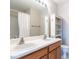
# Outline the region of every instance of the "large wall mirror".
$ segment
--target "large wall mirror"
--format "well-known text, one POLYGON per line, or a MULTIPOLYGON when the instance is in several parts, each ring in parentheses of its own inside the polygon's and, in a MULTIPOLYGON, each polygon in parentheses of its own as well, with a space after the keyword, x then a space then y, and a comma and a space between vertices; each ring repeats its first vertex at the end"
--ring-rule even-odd
POLYGON ((48 36, 49 28, 48 30, 49 24, 48 10, 47 7, 46 2, 37 0, 11 0, 10 3, 10 38, 12 39, 13 38, 26 37, 33 36, 37 36, 47 34, 48 36))

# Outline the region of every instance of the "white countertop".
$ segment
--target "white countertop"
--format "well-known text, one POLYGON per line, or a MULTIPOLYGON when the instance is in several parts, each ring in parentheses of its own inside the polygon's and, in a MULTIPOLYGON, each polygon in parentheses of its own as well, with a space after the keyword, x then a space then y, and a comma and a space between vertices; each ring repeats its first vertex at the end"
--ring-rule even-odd
POLYGON ((19 47, 15 45, 11 45, 10 51, 11 51, 10 55, 11 59, 16 59, 22 57, 31 53, 45 47, 56 42, 62 40, 60 39, 54 39, 56 38, 48 40, 47 39, 43 39, 31 40, 26 40, 24 45, 23 45, 19 47), (15 49, 12 48, 15 46, 15 49), (19 49, 20 47, 21 49, 19 49), (24 48, 22 48, 22 47, 23 47, 24 48))

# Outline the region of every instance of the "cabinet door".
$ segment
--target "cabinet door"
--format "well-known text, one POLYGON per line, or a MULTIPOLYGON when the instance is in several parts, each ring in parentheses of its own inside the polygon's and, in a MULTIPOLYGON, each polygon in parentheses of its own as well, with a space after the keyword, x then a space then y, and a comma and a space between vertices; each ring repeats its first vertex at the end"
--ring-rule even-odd
POLYGON ((57 50, 57 59, 61 59, 61 47, 58 47, 57 50))
POLYGON ((47 54, 46 56, 44 56, 40 59, 48 59, 48 58, 47 54))
POLYGON ((44 48, 31 54, 23 57, 19 59, 40 59, 42 56, 47 55, 47 49, 49 48, 45 47, 47 48, 44 48))
POLYGON ((50 52, 49 55, 49 59, 56 59, 56 50, 54 50, 50 52))

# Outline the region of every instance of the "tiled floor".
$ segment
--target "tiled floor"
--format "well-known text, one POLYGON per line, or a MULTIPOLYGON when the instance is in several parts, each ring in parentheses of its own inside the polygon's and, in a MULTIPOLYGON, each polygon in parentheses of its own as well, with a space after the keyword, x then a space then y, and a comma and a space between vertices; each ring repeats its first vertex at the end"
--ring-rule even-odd
POLYGON ((69 56, 62 56, 62 59, 69 59, 69 56))
POLYGON ((62 52, 62 59, 69 59, 69 49, 64 47, 63 46, 61 50, 62 52))

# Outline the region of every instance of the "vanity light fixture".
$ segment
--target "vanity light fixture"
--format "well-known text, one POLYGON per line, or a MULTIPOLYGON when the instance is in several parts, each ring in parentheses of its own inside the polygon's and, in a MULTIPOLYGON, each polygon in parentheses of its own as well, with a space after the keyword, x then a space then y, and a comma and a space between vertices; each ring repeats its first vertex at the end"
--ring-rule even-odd
POLYGON ((41 0, 38 0, 38 2, 41 2, 41 0))
POLYGON ((47 7, 46 0, 34 0, 34 1, 44 7, 47 7))

